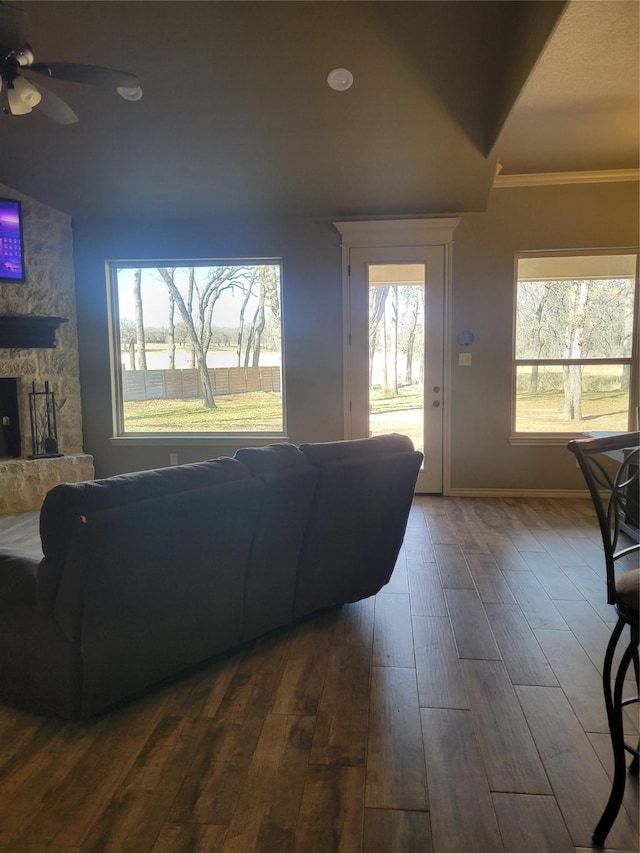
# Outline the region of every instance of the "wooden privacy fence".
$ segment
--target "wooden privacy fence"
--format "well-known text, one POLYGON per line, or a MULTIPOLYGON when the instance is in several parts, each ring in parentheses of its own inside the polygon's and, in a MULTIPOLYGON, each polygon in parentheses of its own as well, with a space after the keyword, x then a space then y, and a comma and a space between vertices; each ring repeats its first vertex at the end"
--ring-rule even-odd
MULTIPOLYGON (((198 369, 134 370, 122 370, 123 401, 127 402, 154 399, 171 399, 197 397, 202 396, 202 389, 198 369)), ((261 367, 224 367, 208 369, 214 396, 261 391, 281 391, 280 366, 265 366, 261 367)))

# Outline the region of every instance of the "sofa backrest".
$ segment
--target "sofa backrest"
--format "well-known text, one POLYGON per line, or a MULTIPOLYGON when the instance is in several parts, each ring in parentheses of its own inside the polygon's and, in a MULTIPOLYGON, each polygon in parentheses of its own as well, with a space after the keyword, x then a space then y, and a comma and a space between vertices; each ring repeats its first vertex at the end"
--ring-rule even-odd
POLYGON ((40 612, 51 613, 56 599, 61 574, 74 529, 83 515, 105 509, 127 506, 139 501, 227 482, 249 478, 250 474, 240 462, 229 457, 201 462, 119 475, 104 479, 71 484, 60 484, 49 491, 45 497, 40 514, 40 533, 44 557, 39 567, 37 581, 37 603, 40 612))
POLYGON ((281 442, 260 447, 240 448, 235 453, 234 458, 242 463, 253 476, 261 476, 265 477, 276 476, 296 469, 307 468, 308 464, 305 456, 296 445, 286 442, 281 442))
POLYGON ((235 455, 253 475, 261 480, 264 487, 245 579, 243 641, 248 641, 269 631, 287 624, 293 619, 293 606, 299 557, 318 478, 318 470, 308 462, 304 454, 293 444, 281 443, 258 448, 239 449, 235 455))
POLYGON ((79 643, 84 666, 82 716, 91 715, 241 642, 245 573, 263 487, 258 478, 248 477, 86 513, 76 526, 62 574, 53 616, 70 640, 79 643))
POLYGON ((301 555, 293 616, 299 618, 322 607, 353 601, 375 594, 390 578, 404 537, 417 477, 423 457, 408 437, 394 434, 365 439, 326 443, 301 445, 300 450, 318 470, 319 476, 301 555))
POLYGON ((368 457, 377 457, 382 454, 415 452, 413 443, 408 436, 394 433, 364 438, 339 441, 301 444, 300 450, 310 463, 323 466, 342 460, 362 460, 368 457))

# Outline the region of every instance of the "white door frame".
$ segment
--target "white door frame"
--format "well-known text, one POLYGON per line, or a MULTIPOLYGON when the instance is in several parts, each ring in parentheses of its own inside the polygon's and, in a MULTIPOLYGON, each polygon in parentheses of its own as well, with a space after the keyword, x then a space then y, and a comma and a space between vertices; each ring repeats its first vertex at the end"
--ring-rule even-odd
POLYGON ((448 494, 450 483, 450 417, 451 407, 449 389, 451 370, 450 354, 451 350, 451 298, 453 234, 459 222, 460 218, 444 218, 356 221, 352 220, 332 223, 341 235, 342 263, 343 322, 343 390, 344 432, 345 438, 352 438, 352 430, 350 406, 351 394, 351 354, 349 331, 351 327, 349 281, 349 257, 351 248, 390 247, 442 246, 444 250, 444 279, 443 284, 444 300, 443 409, 442 459, 443 463, 443 495, 448 494))

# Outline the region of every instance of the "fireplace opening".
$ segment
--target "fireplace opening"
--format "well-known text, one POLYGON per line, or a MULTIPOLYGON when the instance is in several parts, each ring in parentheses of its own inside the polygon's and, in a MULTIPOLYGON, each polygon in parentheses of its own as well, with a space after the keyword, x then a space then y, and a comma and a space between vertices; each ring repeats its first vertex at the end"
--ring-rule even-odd
POLYGON ((17 458, 21 457, 21 443, 18 404, 18 384, 16 378, 0 378, 0 458, 6 457, 17 458))

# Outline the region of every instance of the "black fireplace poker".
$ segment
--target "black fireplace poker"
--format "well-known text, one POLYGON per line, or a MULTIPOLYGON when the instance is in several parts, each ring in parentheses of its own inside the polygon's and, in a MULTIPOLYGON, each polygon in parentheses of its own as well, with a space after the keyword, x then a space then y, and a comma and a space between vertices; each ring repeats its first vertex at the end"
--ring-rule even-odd
POLYGON ((32 390, 29 394, 29 402, 32 444, 33 453, 28 458, 35 459, 59 457, 63 455, 59 451, 57 431, 55 397, 54 392, 50 390, 48 381, 44 381, 44 391, 37 391, 35 380, 32 384, 32 390))

